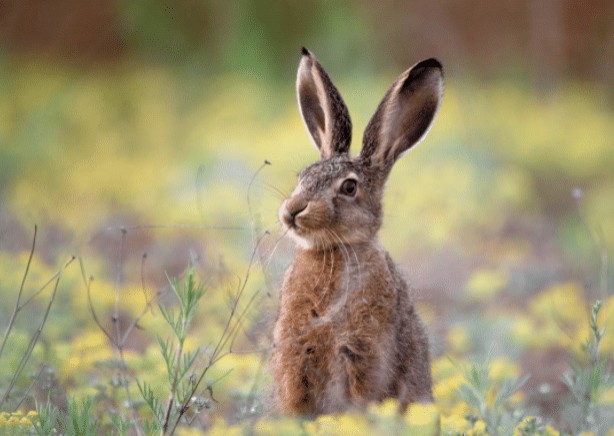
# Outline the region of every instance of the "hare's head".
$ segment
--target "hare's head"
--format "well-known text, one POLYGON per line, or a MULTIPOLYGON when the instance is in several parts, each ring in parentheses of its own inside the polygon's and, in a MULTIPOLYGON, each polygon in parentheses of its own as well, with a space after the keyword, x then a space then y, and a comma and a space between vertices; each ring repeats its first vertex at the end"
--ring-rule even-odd
POLYGON ((349 153, 352 131, 350 116, 341 96, 320 64, 312 53, 303 49, 297 77, 297 93, 301 114, 311 139, 322 159, 301 171, 297 187, 280 207, 280 221, 303 248, 322 248, 343 244, 366 242, 374 237, 381 224, 382 195, 386 179, 395 161, 426 135, 438 110, 443 95, 443 73, 441 64, 435 59, 424 60, 401 74, 385 95, 365 130, 362 151, 353 159, 349 153))

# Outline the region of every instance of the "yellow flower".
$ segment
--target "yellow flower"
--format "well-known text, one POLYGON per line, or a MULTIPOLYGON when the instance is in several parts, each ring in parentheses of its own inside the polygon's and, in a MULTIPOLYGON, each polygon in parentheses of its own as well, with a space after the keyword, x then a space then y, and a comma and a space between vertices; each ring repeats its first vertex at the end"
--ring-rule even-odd
POLYGON ((537 328, 533 320, 529 317, 525 315, 518 315, 513 325, 511 334, 514 341, 521 345, 536 345, 537 336, 535 333, 537 328))
POLYGON ((463 416, 455 415, 451 415, 447 416, 441 416, 441 430, 442 434, 449 432, 453 433, 460 432, 467 430, 470 424, 463 416))
POLYGON ((509 279, 508 275, 505 271, 482 269, 477 271, 470 277, 466 287, 468 295, 473 299, 478 300, 482 300, 493 296, 497 294, 507 286, 509 279))
POLYGON ((397 399, 388 398, 379 404, 373 403, 369 405, 368 410, 372 413, 382 418, 387 418, 397 416, 399 411, 399 404, 397 399))
POLYGON ((432 371, 433 379, 437 380, 441 380, 449 377, 460 372, 458 365, 455 365, 449 357, 443 356, 433 360, 432 365, 432 371))
POLYGON ((75 337, 72 342, 72 347, 69 348, 69 355, 60 371, 61 377, 66 379, 76 374, 84 373, 92 369, 94 363, 112 358, 114 352, 106 336, 99 330, 90 330, 83 332, 75 337))
POLYGON ((240 427, 235 425, 233 426, 228 426, 223 418, 216 418, 212 427, 209 429, 208 434, 214 436, 242 436, 244 430, 240 427))
POLYGON ((451 350, 452 351, 459 354, 466 352, 470 344, 470 340, 469 335, 466 328, 461 325, 457 324, 452 326, 448 332, 447 337, 448 343, 451 350))
POLYGON ((506 359, 502 357, 494 359, 489 366, 489 376, 492 380, 496 381, 500 381, 519 376, 520 370, 517 364, 506 359))
POLYGON ((555 321, 559 323, 585 324, 588 323, 588 312, 584 310, 578 310, 586 307, 583 295, 583 289, 581 284, 576 282, 566 282, 557 284, 547 288, 531 299, 529 303, 529 310, 536 316, 544 320, 555 321))
POLYGON ((200 436, 205 434, 206 433, 202 431, 193 427, 179 427, 176 434, 179 436, 200 436))
MULTIPOLYGON (((342 435, 365 436, 369 436, 373 433, 370 427, 370 424, 367 418, 364 414, 353 413, 349 413, 338 416, 338 421, 337 434, 342 435)), ((287 433, 293 435, 297 432, 287 433)))
POLYGON ((439 414, 434 404, 424 404, 416 403, 411 405, 405 416, 405 421, 408 426, 409 434, 415 434, 428 435, 430 434, 435 435, 439 433, 439 414))
POLYGON ((484 433, 486 430, 486 426, 485 422, 481 420, 477 420, 474 424, 473 429, 475 431, 479 434, 484 433))
POLYGON ((433 389, 433 394, 435 399, 437 403, 449 401, 455 398, 458 391, 461 385, 465 382, 465 378, 463 374, 455 374, 453 376, 436 383, 433 389))
POLYGON ((317 418, 316 422, 318 426, 318 434, 334 434, 334 432, 337 427, 337 420, 335 416, 331 415, 323 415, 317 418))
POLYGON ((545 435, 548 436, 559 436, 560 434, 560 432, 555 429, 550 425, 546 425, 545 428, 545 435))
MULTIPOLYGON (((299 420, 295 418, 284 417, 278 420, 262 419, 258 420, 255 424, 253 430, 256 435, 268 436, 273 434, 278 435, 286 435, 291 436, 303 433, 299 420)), ((312 434, 316 432, 316 425, 312 422, 305 422, 305 431, 308 432, 307 428, 309 423, 314 425, 311 427, 312 434)))

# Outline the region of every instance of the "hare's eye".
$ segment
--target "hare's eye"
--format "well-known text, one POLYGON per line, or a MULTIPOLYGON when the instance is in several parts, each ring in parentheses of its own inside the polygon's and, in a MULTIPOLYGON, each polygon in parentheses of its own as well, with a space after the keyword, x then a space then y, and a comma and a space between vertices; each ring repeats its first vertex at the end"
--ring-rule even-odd
POLYGON ((346 179, 342 184, 340 188, 340 192, 344 195, 353 197, 356 194, 357 190, 357 181, 353 179, 346 179))

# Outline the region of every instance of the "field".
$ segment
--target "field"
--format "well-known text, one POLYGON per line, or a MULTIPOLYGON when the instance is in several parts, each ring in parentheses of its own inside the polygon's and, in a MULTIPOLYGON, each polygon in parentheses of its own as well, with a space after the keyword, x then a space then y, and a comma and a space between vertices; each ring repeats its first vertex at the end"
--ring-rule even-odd
MULTIPOLYGON (((194 70, 132 63, 86 72, 23 60, 4 65, 0 79, 0 324, 0 431, 7 434, 51 434, 54 428, 69 434, 136 434, 135 421, 145 433, 176 430, 176 434, 371 434, 376 431, 415 434, 614 434, 614 306, 611 250, 614 243, 614 114, 601 89, 581 82, 568 82, 553 91, 539 93, 522 81, 475 82, 449 76, 442 109, 428 138, 396 165, 386 191, 384 224, 379 236, 412 285, 420 313, 428 327, 433 353, 434 405, 417 405, 400 417, 392 401, 338 416, 323 416, 314 420, 276 416, 269 410, 271 381, 267 367, 280 280, 292 257, 292 244, 281 236, 276 209, 295 183, 298 170, 318 158, 304 130, 294 99, 293 78, 273 84, 239 73, 203 78, 194 70)), ((375 77, 358 75, 337 80, 355 125, 353 152, 358 153, 362 130, 396 72, 375 77)))

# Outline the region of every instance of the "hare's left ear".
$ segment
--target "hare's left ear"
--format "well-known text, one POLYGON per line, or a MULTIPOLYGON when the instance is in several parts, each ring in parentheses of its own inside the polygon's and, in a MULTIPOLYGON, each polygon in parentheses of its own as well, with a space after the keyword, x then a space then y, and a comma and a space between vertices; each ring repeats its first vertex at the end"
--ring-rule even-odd
POLYGON ((347 107, 338 91, 314 55, 304 47, 297 75, 297 94, 301 115, 312 141, 320 153, 322 159, 330 158, 335 155, 347 153, 351 143, 352 126, 347 107))
POLYGON ((400 75, 388 91, 368 124, 363 137, 363 147, 359 156, 368 163, 389 171, 393 164, 403 153, 422 140, 430 128, 441 103, 443 92, 443 70, 441 64, 435 59, 430 59, 420 62, 400 75))

